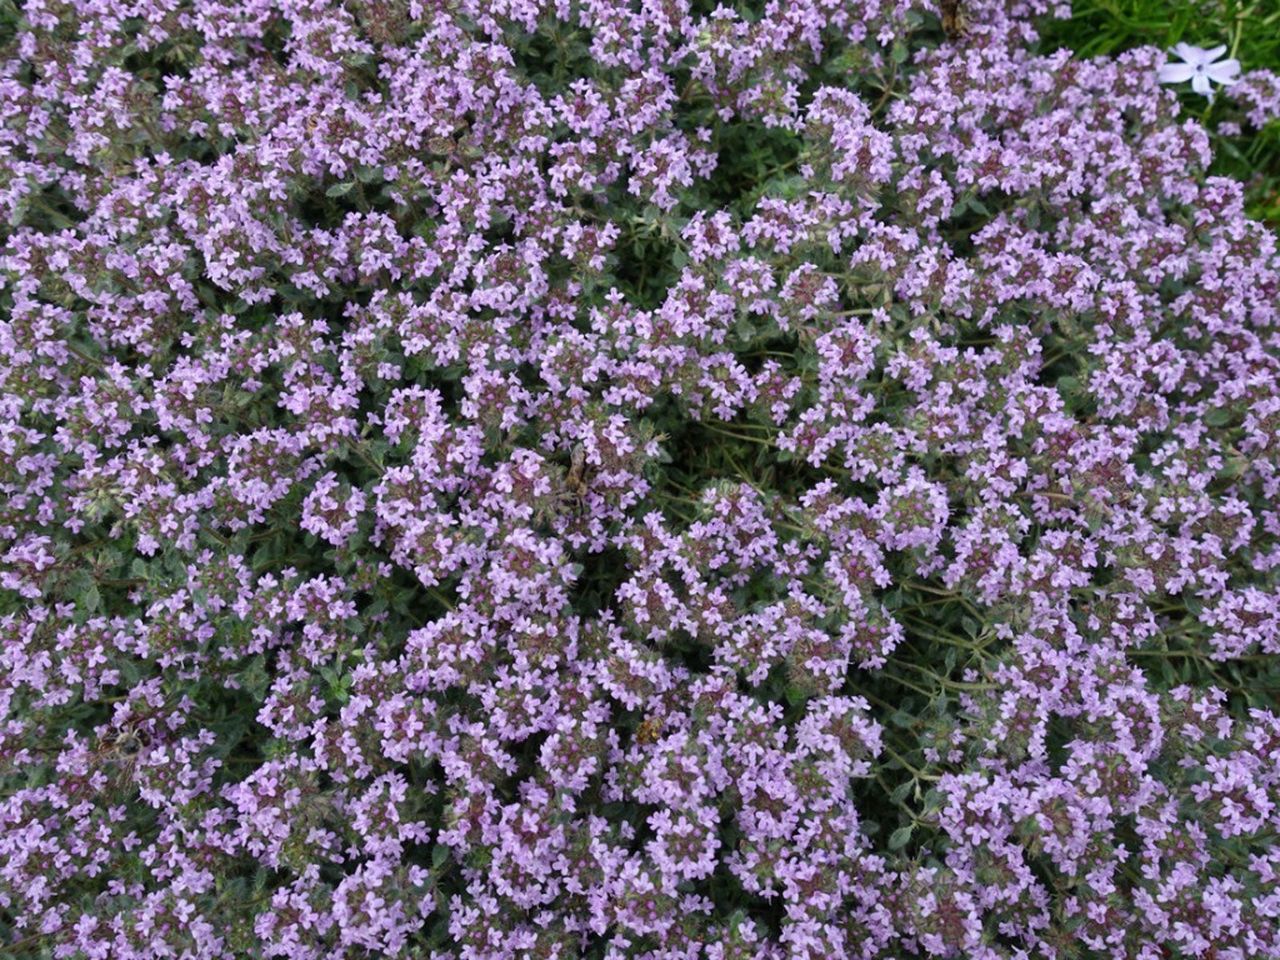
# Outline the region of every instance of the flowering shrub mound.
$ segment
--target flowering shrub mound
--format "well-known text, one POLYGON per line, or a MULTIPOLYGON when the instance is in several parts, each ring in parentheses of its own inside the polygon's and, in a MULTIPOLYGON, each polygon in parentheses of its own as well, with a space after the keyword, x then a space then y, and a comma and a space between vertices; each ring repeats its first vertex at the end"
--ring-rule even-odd
MULTIPOLYGON (((1209 138, 1158 77, 1166 55, 1150 48, 1095 62, 1037 53, 1034 1, 769 0, 730 8, 699 0, 126 0, 36 0, 0 8, 0 207, 6 220, 0 262, 0 954, 36 958, 909 958, 1259 958, 1280 956, 1280 336, 1280 262, 1274 234, 1244 217, 1240 184, 1206 175, 1209 138)), ((1280 99, 1275 76, 1245 75, 1238 123, 1265 123, 1280 99)))

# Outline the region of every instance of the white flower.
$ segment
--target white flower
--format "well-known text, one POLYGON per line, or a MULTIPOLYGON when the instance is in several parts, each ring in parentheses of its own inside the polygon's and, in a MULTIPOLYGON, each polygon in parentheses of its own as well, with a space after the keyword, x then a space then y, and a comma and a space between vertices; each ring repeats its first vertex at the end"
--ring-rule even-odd
POLYGON ((1221 45, 1207 50, 1190 44, 1177 43, 1171 51, 1185 62, 1181 63, 1167 63, 1159 69, 1158 78, 1162 83, 1182 83, 1190 79, 1193 91, 1213 98, 1211 81, 1229 87, 1237 82, 1241 69, 1239 61, 1233 58, 1214 63, 1228 49, 1221 45))

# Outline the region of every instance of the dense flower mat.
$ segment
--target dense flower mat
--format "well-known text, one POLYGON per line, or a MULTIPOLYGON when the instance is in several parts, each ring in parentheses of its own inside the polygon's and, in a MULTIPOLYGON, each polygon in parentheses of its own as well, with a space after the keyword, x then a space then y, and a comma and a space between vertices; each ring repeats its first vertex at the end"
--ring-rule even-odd
MULTIPOLYGON (((1160 50, 1089 62, 1036 53, 1033 3, 798 0, 716 7, 702 0, 33 0, 0 6, 0 215, 0 945, 4 957, 59 958, 1103 958, 1252 960, 1280 956, 1280 604, 1280 392, 1277 388, 1280 264, 1274 235, 1244 217, 1239 183, 1206 176, 1209 138, 1159 82, 1160 50)), ((1275 106, 1280 80, 1258 75, 1241 83, 1240 123, 1275 106)))

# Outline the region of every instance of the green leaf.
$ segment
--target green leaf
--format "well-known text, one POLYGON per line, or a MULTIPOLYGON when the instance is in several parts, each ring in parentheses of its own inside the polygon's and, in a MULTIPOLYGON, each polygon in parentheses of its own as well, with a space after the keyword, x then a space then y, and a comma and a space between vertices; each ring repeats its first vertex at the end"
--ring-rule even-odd
POLYGON ((800 687, 795 685, 791 685, 786 688, 784 695, 787 702, 793 706, 797 706, 809 699, 810 695, 807 691, 800 687))
POLYGON ((89 571, 85 569, 79 569, 74 572, 68 580, 66 590, 67 594, 75 603, 79 611, 83 613, 90 613, 97 609, 100 603, 100 596, 97 585, 89 571))
POLYGON ((326 196, 330 198, 339 198, 344 196, 356 187, 356 181, 346 181, 332 186, 326 190, 326 196))
POLYGON ((1227 425, 1233 418, 1233 412, 1229 409, 1220 407, 1211 409, 1204 415, 1203 420, 1206 425, 1218 427, 1227 425))
POLYGON ((895 726, 906 729, 911 728, 916 722, 916 717, 906 711, 898 710, 889 716, 889 722, 895 726))
POLYGON ((889 848, 892 852, 901 849, 910 841, 914 828, 913 824, 897 828, 890 836, 888 843, 889 848))

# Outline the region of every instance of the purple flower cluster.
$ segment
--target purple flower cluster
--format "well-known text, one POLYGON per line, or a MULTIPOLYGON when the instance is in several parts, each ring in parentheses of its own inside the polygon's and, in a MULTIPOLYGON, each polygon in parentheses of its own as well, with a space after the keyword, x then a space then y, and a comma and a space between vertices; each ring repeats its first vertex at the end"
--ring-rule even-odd
MULTIPOLYGON (((1245 216, 1240 184, 1206 175, 1210 138, 1158 81, 1159 50, 1089 61, 1037 52, 1035 18, 1056 12, 1047 0, 968 0, 962 28, 933 0, 765 0, 733 6, 690 0, 28 0, 16 14, 0 5, 0 493, 0 954, 61 960, 404 957, 470 960, 815 960, 884 958, 1238 960, 1280 956, 1280 258, 1275 235, 1245 216)), ((1280 115, 1278 78, 1256 72, 1231 89, 1243 124, 1280 115)))

